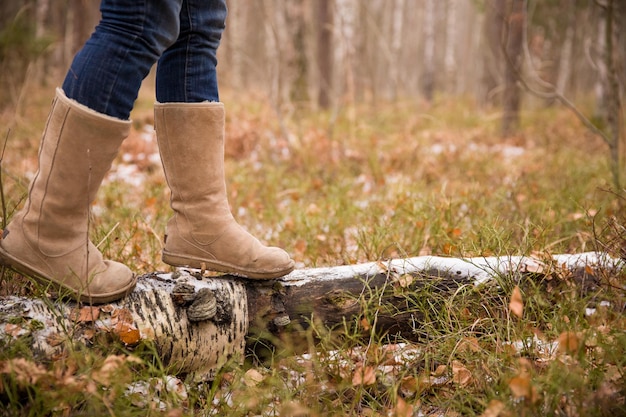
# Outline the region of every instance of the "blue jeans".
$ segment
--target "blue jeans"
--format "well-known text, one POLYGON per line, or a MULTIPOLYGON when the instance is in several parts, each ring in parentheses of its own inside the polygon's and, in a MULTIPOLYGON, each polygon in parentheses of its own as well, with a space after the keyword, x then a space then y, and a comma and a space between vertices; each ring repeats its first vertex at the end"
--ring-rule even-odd
POLYGON ((225 25, 227 11, 225 0, 102 0, 100 8, 102 17, 93 34, 75 57, 63 83, 62 88, 67 96, 100 113, 126 120, 130 115, 141 84, 153 65, 157 62, 156 79, 156 99, 160 102, 188 102, 219 101, 216 67, 217 63, 216 54, 225 25))

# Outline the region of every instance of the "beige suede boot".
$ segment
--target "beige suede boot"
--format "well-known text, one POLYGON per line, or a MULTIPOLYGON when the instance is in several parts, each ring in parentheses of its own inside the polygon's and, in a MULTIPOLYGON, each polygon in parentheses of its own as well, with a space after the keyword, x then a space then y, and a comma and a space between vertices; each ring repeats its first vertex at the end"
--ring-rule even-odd
POLYGON ((125 121, 100 114, 66 97, 61 89, 57 89, 56 94, 42 139, 39 152, 39 169, 30 187, 28 198, 23 209, 15 215, 0 241, 0 261, 21 273, 33 277, 50 286, 50 290, 71 296, 77 300, 96 304, 114 301, 129 293, 135 287, 135 278, 130 270, 120 263, 103 260, 102 255, 88 239, 88 224, 89 208, 103 179, 118 151, 120 144, 129 133, 130 121, 125 121))
POLYGON ((168 184, 172 192, 171 203, 174 215, 167 224, 163 261, 173 266, 197 268, 229 273, 253 279, 270 279, 286 275, 294 269, 294 262, 285 251, 279 248, 265 246, 240 226, 232 216, 227 199, 224 168, 224 108, 222 103, 155 103, 155 124, 159 148, 168 184))

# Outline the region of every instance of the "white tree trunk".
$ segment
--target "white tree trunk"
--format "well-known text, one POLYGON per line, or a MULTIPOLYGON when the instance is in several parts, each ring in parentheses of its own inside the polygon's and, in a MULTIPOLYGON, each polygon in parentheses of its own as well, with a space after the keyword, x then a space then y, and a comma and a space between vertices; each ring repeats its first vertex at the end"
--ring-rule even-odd
POLYGON ((425 97, 428 101, 432 100, 434 95, 435 81, 435 65, 434 61, 435 57, 435 4, 434 0, 426 0, 425 5, 425 11, 423 23, 424 41, 423 64, 424 71, 422 78, 422 90, 425 97))
POLYGON ((458 10, 457 0, 447 0, 446 27, 446 34, 444 60, 444 68, 446 76, 446 91, 449 93, 455 93, 456 87, 456 68, 457 68, 455 51, 457 43, 457 8, 458 10))
POLYGON ((568 26, 566 30, 565 38, 561 50, 561 54, 559 62, 558 72, 556 84, 556 92, 563 95, 565 94, 565 90, 569 81, 571 72, 572 62, 573 45, 575 33, 574 31, 576 22, 575 15, 575 4, 575 0, 571 0, 569 7, 568 26))

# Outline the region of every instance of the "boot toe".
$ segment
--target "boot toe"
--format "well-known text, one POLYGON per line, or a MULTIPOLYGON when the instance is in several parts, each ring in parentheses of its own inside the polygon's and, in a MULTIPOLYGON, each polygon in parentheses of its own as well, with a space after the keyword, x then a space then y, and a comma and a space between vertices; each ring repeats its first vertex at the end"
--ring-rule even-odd
POLYGON ((86 294, 81 295, 81 301, 97 304, 106 303, 116 301, 130 293, 134 288, 136 284, 136 277, 129 268, 122 264, 114 261, 104 260, 103 264, 107 267, 101 272, 95 274, 92 281, 88 285, 88 289, 86 294))
POLYGON ((295 264, 287 252, 280 248, 276 247, 266 247, 262 255, 256 260, 257 268, 262 274, 268 277, 275 278, 283 276, 293 271, 295 264))

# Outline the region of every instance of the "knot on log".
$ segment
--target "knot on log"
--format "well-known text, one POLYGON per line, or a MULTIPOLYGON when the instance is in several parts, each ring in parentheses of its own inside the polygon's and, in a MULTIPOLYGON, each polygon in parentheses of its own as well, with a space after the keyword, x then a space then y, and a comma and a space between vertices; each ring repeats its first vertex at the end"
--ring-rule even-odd
POLYGON ((331 291, 323 296, 324 301, 328 306, 332 306, 338 311, 347 311, 352 309, 358 306, 359 301, 357 296, 351 292, 340 289, 336 289, 331 291))
POLYGON ((214 318, 217 312, 217 300, 213 291, 208 288, 201 288, 195 295, 193 302, 187 309, 187 316, 190 321, 195 322, 205 321, 214 318))
POLYGON ((291 320, 289 316, 285 313, 275 317, 273 320, 274 325, 279 328, 284 327, 290 324, 291 320))

